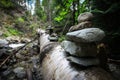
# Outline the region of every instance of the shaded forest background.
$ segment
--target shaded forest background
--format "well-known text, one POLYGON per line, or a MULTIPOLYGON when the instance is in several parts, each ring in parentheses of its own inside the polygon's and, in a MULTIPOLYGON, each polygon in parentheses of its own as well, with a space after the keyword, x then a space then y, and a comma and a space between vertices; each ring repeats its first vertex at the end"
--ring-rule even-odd
POLYGON ((108 49, 108 52, 112 55, 109 55, 109 57, 117 59, 119 59, 120 55, 120 1, 118 0, 0 0, 0 27, 3 32, 3 37, 6 37, 14 35, 32 37, 34 36, 37 28, 47 29, 48 26, 50 26, 54 29, 52 30, 60 36, 59 41, 61 41, 65 39, 64 35, 66 34, 71 26, 77 24, 77 18, 80 13, 87 12, 92 12, 95 16, 93 20, 94 24, 93 28, 94 27, 97 27, 102 29, 105 31, 106 35, 105 39, 102 41, 107 45, 108 49))

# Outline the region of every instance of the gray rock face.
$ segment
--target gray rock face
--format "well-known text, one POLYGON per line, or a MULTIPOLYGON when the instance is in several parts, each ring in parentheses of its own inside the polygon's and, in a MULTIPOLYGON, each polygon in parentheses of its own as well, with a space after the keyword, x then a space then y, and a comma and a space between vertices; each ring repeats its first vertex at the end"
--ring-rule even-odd
POLYGON ((75 42, 81 42, 85 43, 96 42, 102 40, 105 36, 105 35, 104 31, 98 28, 88 28, 84 29, 72 32, 67 33, 66 35, 68 39, 69 40, 75 42))
POLYGON ((24 78, 26 74, 26 73, 23 67, 18 67, 13 70, 13 71, 16 75, 18 78, 24 78))
POLYGON ((97 49, 96 45, 90 44, 79 43, 75 43, 70 41, 63 41, 61 44, 61 45, 64 50, 72 55, 80 57, 84 57, 88 56, 91 57, 95 57, 97 54, 97 49))
POLYGON ((78 17, 78 22, 80 23, 85 21, 89 21, 92 20, 93 16, 93 14, 89 12, 87 12, 80 14, 78 17))

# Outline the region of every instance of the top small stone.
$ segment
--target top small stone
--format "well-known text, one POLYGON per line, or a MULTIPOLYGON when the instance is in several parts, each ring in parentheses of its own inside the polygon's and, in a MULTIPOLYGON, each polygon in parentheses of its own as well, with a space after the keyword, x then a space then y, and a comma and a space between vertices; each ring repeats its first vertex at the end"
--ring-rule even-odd
POLYGON ((93 16, 94 17, 92 13, 88 12, 87 12, 80 14, 78 17, 78 22, 80 23, 85 21, 89 21, 92 20, 93 16))

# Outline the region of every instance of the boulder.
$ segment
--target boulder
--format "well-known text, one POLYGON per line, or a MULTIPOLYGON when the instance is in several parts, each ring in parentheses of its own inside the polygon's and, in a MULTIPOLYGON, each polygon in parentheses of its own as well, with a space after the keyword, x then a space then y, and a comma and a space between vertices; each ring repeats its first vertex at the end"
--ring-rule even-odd
POLYGON ((93 18, 94 17, 92 13, 88 12, 87 12, 80 14, 78 17, 78 22, 80 23, 86 21, 91 21, 93 18))
POLYGON ((69 40, 75 42, 80 42, 85 43, 96 42, 101 41, 105 36, 105 35, 104 31, 98 28, 86 28, 84 29, 72 32, 69 32, 65 35, 67 36, 67 40, 69 40))

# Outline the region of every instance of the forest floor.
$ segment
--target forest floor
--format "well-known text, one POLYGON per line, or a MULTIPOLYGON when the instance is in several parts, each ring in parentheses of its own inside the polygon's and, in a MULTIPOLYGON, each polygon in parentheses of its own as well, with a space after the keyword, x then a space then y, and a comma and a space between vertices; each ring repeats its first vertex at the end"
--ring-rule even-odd
POLYGON ((26 15, 25 11, 20 9, 18 10, 2 10, 0 7, 0 80, 41 80, 40 68, 39 59, 38 48, 38 44, 37 39, 33 40, 36 36, 37 37, 35 28, 36 29, 41 25, 40 22, 37 22, 35 17, 29 15, 29 17, 27 16, 26 15))
MULTIPOLYGON (((38 36, 36 34, 36 29, 41 26, 45 26, 39 21, 37 21, 36 16, 26 15, 28 14, 24 11, 19 9, 20 10, 14 10, 10 11, 8 10, 4 10, 0 9, 0 80, 42 80, 42 79, 39 60, 38 46, 38 42, 36 38, 36 40, 33 39, 38 36)), ((120 77, 120 65, 113 64, 109 64, 109 67, 111 71, 117 80, 120 80, 119 75, 120 77)))

